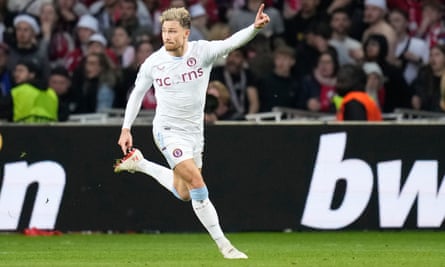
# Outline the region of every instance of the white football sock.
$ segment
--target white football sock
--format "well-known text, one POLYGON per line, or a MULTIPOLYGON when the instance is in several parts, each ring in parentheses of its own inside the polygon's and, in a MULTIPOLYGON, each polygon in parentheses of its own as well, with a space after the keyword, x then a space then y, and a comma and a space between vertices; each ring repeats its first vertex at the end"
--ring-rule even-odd
POLYGON ((155 163, 149 161, 145 159, 142 159, 138 164, 138 169, 139 167, 140 171, 151 176, 169 191, 174 193, 173 180, 174 178, 173 171, 170 169, 155 163))
POLYGON ((221 248, 230 244, 229 240, 225 236, 220 226, 218 216, 216 210, 210 200, 207 198, 204 200, 192 200, 192 206, 195 213, 198 218, 203 225, 209 233, 211 237, 216 243, 219 248, 221 248))

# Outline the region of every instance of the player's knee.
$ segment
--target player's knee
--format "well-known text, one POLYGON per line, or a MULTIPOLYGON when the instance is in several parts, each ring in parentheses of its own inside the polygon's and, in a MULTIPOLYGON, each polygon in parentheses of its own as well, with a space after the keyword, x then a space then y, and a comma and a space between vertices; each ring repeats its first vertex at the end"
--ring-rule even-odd
POLYGON ((201 201, 207 199, 208 197, 208 190, 206 186, 205 186, 198 188, 194 188, 189 191, 190 193, 190 198, 193 200, 201 201))

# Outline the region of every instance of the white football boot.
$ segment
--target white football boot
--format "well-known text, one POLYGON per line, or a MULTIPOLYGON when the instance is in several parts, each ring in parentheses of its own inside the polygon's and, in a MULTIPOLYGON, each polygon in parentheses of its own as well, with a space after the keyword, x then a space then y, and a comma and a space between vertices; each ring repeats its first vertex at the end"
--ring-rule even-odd
POLYGON ((129 171, 127 172, 133 173, 139 170, 137 165, 144 157, 140 150, 135 148, 132 148, 127 154, 114 165, 114 172, 116 173, 124 171, 129 171))
POLYGON ((234 247, 232 244, 225 246, 220 249, 221 253, 223 254, 224 258, 229 259, 248 259, 248 256, 234 247))

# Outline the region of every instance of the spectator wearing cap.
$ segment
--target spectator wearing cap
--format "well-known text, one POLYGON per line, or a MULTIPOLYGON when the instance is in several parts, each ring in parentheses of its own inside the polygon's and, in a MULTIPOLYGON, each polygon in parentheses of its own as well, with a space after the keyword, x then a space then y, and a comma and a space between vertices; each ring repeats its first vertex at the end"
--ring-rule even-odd
POLYGON ((97 19, 91 15, 87 14, 81 16, 77 24, 76 31, 76 41, 77 43, 76 48, 67 55, 64 61, 64 66, 71 74, 79 64, 84 56, 86 55, 88 42, 91 36, 99 31, 99 28, 97 19))
POLYGON ((370 35, 375 34, 382 34, 386 38, 388 45, 388 49, 386 57, 389 62, 394 63, 396 62, 395 50, 397 39, 395 31, 385 19, 388 9, 387 10, 386 0, 365 0, 365 7, 363 20, 368 26, 364 32, 362 38, 363 43, 370 35))
POLYGON ((54 90, 58 97, 59 101, 58 117, 59 121, 64 121, 68 120, 69 116, 74 110, 75 105, 73 97, 73 94, 71 86, 72 82, 71 81, 71 77, 68 71, 62 66, 57 66, 52 69, 48 81, 48 87, 54 90))
POLYGON ((191 41, 203 40, 207 40, 207 38, 209 30, 207 27, 207 15, 205 10, 202 4, 198 3, 195 4, 189 7, 189 11, 191 18, 191 25, 189 39, 191 41))
POLYGON ((382 109, 384 105, 385 95, 385 90, 384 86, 385 78, 382 70, 379 65, 375 62, 366 62, 361 66, 367 75, 367 79, 365 87, 365 92, 376 102, 378 106, 382 109))
POLYGON ((26 14, 20 14, 14 18, 13 22, 15 33, 15 41, 10 46, 10 53, 8 59, 8 68, 13 69, 20 59, 30 59, 39 62, 40 70, 40 75, 45 79, 48 77, 50 68, 48 53, 48 42, 44 39, 39 39, 40 29, 36 19, 30 15, 26 14))
POLYGON ((17 62, 14 71, 14 80, 16 84, 11 90, 11 95, 8 102, 3 102, 0 108, 0 116, 14 122, 33 123, 40 123, 53 122, 58 120, 58 98, 55 92, 51 88, 41 87, 36 83, 38 74, 38 64, 28 59, 22 59, 17 62))
POLYGON ((115 53, 112 49, 108 48, 108 44, 107 39, 101 34, 97 33, 92 35, 89 39, 87 49, 87 56, 88 54, 97 53, 104 53, 108 58, 111 61, 112 65, 117 66, 119 65, 119 61, 115 53))

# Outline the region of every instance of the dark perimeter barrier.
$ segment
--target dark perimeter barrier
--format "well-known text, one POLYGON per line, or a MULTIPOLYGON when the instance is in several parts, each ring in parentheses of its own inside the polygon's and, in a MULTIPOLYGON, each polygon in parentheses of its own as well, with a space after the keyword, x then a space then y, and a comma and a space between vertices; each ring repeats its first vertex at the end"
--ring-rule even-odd
MULTIPOLYGON (((273 124, 269 125, 216 125, 207 127, 203 174, 209 188, 210 196, 218 211, 223 228, 227 231, 335 230, 346 229, 444 229, 445 207, 445 187, 443 181, 445 154, 445 125, 433 124, 400 125, 396 124, 304 124, 292 125, 273 124)), ((25 126, 1 125, 0 130, 4 144, 0 152, 0 231, 19 231, 29 227, 67 231, 139 231, 185 232, 202 231, 202 227, 194 215, 190 203, 179 201, 153 179, 142 174, 113 173, 113 162, 122 156, 117 141, 121 126, 92 125, 80 126, 61 125, 49 126, 25 126)), ((140 148, 148 159, 167 166, 152 140, 151 126, 134 126, 133 131, 135 146, 140 148)))

